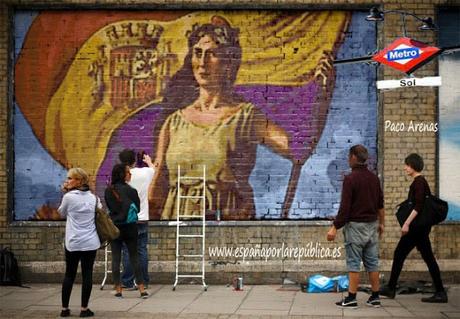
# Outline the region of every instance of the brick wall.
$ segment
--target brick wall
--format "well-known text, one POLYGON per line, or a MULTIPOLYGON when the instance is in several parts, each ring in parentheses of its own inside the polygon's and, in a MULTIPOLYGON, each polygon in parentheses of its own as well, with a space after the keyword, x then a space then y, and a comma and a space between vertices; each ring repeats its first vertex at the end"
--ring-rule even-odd
MULTIPOLYGON (((12 34, 8 28, 10 8, 16 5, 26 8, 42 4, 48 6, 59 4, 70 8, 77 3, 92 6, 95 1, 20 1, 8 0, 0 5, 0 211, 0 246, 10 246, 20 261, 27 280, 61 280, 54 274, 63 272, 63 248, 64 224, 60 222, 11 222, 8 206, 8 171, 7 160, 8 156, 7 139, 8 120, 9 38, 12 34)), ((410 182, 401 171, 403 159, 408 153, 419 152, 425 159, 425 175, 433 188, 437 189, 436 134, 410 133, 401 134, 385 131, 380 124, 378 146, 380 172, 383 180, 387 213, 386 235, 381 244, 382 269, 387 272, 391 266, 391 259, 399 234, 399 228, 393 216, 393 207, 405 198, 410 182)), ((318 243, 324 247, 341 247, 341 236, 334 245, 324 241, 329 222, 290 222, 222 222, 218 224, 211 223, 207 229, 207 242, 209 246, 221 246, 254 248, 273 247, 304 247, 309 243, 318 243)), ((323 271, 333 273, 345 271, 342 249, 341 258, 304 258, 299 261, 289 258, 260 259, 243 261, 239 258, 210 258, 207 266, 210 282, 228 282, 233 275, 242 273, 253 282, 277 282, 285 275, 291 278, 302 279, 307 273, 323 271), (225 262, 213 265, 213 261, 225 262)), ((414 88, 383 92, 378 95, 380 112, 379 121, 381 125, 386 120, 435 122, 437 118, 437 90, 433 88, 414 88)), ((165 222, 150 222, 150 268, 159 282, 171 282, 174 269, 175 227, 167 226, 165 222)), ((432 234, 433 247, 441 268, 449 281, 458 281, 460 236, 456 234, 460 226, 454 222, 434 227, 432 234)), ((384 9, 409 11, 421 16, 435 16, 437 5, 454 5, 454 1, 399 1, 382 1, 384 9)), ((372 6, 372 1, 336 1, 332 8, 329 1, 288 1, 282 5, 310 9, 316 6, 322 9, 359 8, 372 6)), ((388 15, 379 27, 379 46, 383 47, 401 35, 400 16, 388 15)), ((416 31, 417 24, 411 19, 407 19, 408 35, 421 41, 435 43, 435 33, 416 31)), ((412 271, 426 273, 426 269, 418 254, 414 252, 407 263, 405 276, 410 276, 412 271)), ((437 64, 434 60, 417 72, 418 76, 431 76, 437 73, 437 64)), ((165 1, 173 6, 208 6, 207 2, 193 1, 165 1)), ((389 68, 380 68, 379 79, 394 79, 402 76, 389 68)), ((140 1, 107 1, 106 3, 127 6, 146 2, 140 1)), ((226 9, 234 5, 245 5, 244 1, 225 2, 226 9)), ((276 8, 277 2, 262 1, 264 5, 271 5, 276 8)), ((214 1, 217 7, 224 2, 214 1)), ((99 277, 102 269, 98 263, 99 277)))

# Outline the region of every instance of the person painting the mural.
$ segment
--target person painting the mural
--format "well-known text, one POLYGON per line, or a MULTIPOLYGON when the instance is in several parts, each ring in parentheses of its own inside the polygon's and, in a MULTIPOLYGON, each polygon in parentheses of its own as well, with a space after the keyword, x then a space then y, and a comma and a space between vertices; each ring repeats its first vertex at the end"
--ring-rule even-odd
POLYGON ((421 227, 414 227, 411 225, 418 214, 423 212, 423 207, 426 195, 431 193, 429 185, 422 173, 424 166, 423 158, 419 155, 414 153, 406 157, 404 169, 407 175, 413 178, 413 182, 410 186, 408 198, 410 198, 415 205, 412 211, 404 223, 401 230, 401 237, 394 252, 393 261, 390 278, 388 285, 382 287, 380 294, 393 299, 396 294, 396 288, 398 279, 403 267, 404 262, 408 255, 415 247, 419 250, 422 257, 428 268, 435 287, 435 292, 433 296, 421 299, 422 302, 435 303, 448 303, 448 297, 445 291, 442 281, 439 267, 434 256, 429 236, 431 230, 431 226, 421 227))
MULTIPOLYGON (((131 149, 126 149, 119 153, 119 160, 130 168, 131 179, 128 183, 130 186, 137 190, 140 201, 140 210, 138 214, 137 229, 138 235, 137 248, 144 286, 147 286, 149 282, 148 265, 148 251, 147 247, 148 241, 148 226, 149 214, 148 191, 155 171, 154 166, 149 155, 141 153, 142 157, 139 162, 140 162, 136 168, 136 153, 131 149), (148 167, 141 167, 140 163, 145 163, 148 167)), ((127 288, 134 288, 134 275, 133 270, 129 261, 129 255, 125 244, 123 247, 122 252, 123 256, 122 260, 123 264, 122 285, 127 288)))
POLYGON ((327 241, 333 241, 336 236, 337 230, 343 227, 346 255, 346 262, 349 274, 349 283, 348 296, 335 304, 343 308, 357 308, 358 304, 356 298, 359 281, 361 260, 369 276, 369 280, 371 284, 372 294, 366 303, 370 307, 380 307, 379 290, 378 249, 378 237, 382 235, 384 230, 384 204, 383 195, 378 177, 367 169, 368 150, 362 145, 355 145, 349 149, 349 165, 352 169, 352 173, 344 177, 342 191, 342 196, 339 211, 327 235, 327 241))
MULTIPOLYGON (((246 102, 234 92, 233 87, 240 64, 242 53, 238 38, 239 30, 231 27, 227 21, 220 17, 214 16, 209 24, 194 27, 188 38, 188 52, 183 67, 172 80, 171 90, 179 90, 183 86, 190 86, 188 82, 196 83, 191 102, 187 102, 175 112, 168 116, 161 129, 158 141, 157 153, 155 162, 159 166, 154 178, 150 199, 163 188, 168 189, 165 202, 161 210, 161 219, 176 219, 177 189, 177 169, 179 164, 184 177, 196 177, 202 175, 202 165, 206 165, 206 209, 213 211, 220 210, 223 219, 255 219, 255 208, 252 189, 249 183, 249 176, 255 164, 257 144, 264 144, 272 150, 288 159, 292 159, 289 148, 288 135, 284 130, 271 121, 251 103, 246 102), (162 179, 163 170, 167 171, 170 180, 162 179)), ((181 195, 194 196, 203 194, 203 186, 201 181, 188 179, 181 186, 181 195)), ((199 200, 185 199, 181 202, 183 214, 197 215, 201 213, 199 200)), ((186 92, 182 97, 191 100, 186 92)))
POLYGON ((73 285, 76 275, 79 263, 81 262, 82 283, 81 296, 81 308, 80 317, 90 317, 95 314, 88 308, 88 304, 92 289, 92 281, 93 267, 97 250, 101 244, 96 230, 95 217, 95 205, 102 207, 100 201, 89 189, 89 179, 87 174, 82 168, 72 168, 68 171, 67 178, 62 187, 62 190, 65 194, 58 209, 59 214, 66 218, 65 245, 65 259, 66 267, 64 280, 62 284, 62 310, 60 316, 65 317, 70 316, 69 302, 73 285))
POLYGON ((140 297, 144 299, 149 296, 145 289, 140 265, 138 261, 137 240, 138 240, 137 221, 137 212, 139 211, 140 201, 137 191, 127 184, 131 181, 130 167, 125 164, 117 164, 113 167, 112 174, 111 185, 106 188, 105 195, 105 201, 110 211, 110 215, 115 225, 120 229, 120 236, 111 242, 112 256, 112 267, 113 281, 116 292, 115 296, 122 299, 122 290, 120 276, 120 267, 122 243, 126 244, 129 255, 130 263, 134 270, 136 282, 140 293, 140 297), (131 210, 135 211, 133 218, 131 210))

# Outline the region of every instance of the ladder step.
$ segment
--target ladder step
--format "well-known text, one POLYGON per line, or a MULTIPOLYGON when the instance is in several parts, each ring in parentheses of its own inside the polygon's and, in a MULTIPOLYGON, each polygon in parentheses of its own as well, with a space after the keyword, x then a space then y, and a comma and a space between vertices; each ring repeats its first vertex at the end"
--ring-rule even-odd
POLYGON ((189 177, 180 177, 180 180, 188 179, 189 180, 204 180, 204 178, 202 177, 195 176, 191 176, 189 177))
POLYGON ((196 199, 205 199, 205 196, 201 195, 177 195, 181 198, 196 199))
POLYGON ((177 275, 178 278, 201 278, 204 276, 202 275, 177 275))
POLYGON ((200 257, 200 258, 204 256, 202 255, 180 255, 180 257, 192 258, 196 258, 200 257))
POLYGON ((191 238, 201 238, 205 236, 203 235, 184 235, 178 234, 178 237, 191 238))

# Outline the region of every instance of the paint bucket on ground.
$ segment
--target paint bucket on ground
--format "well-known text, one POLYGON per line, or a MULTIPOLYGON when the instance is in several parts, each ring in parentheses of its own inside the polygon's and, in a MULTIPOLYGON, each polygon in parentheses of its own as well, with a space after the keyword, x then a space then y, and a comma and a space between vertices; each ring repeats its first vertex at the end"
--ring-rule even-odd
POLYGON ((243 277, 235 277, 233 280, 233 286, 235 290, 242 290, 243 288, 243 277))

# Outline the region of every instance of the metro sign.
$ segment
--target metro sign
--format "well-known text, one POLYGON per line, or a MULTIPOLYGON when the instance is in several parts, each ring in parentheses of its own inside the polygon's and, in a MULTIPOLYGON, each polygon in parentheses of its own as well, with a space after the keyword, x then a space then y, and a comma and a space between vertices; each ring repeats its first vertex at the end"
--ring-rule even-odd
POLYGON ((396 40, 384 49, 376 54, 372 58, 373 60, 386 65, 403 72, 409 74, 425 64, 442 52, 439 48, 430 46, 424 43, 408 38, 404 37, 396 40))

